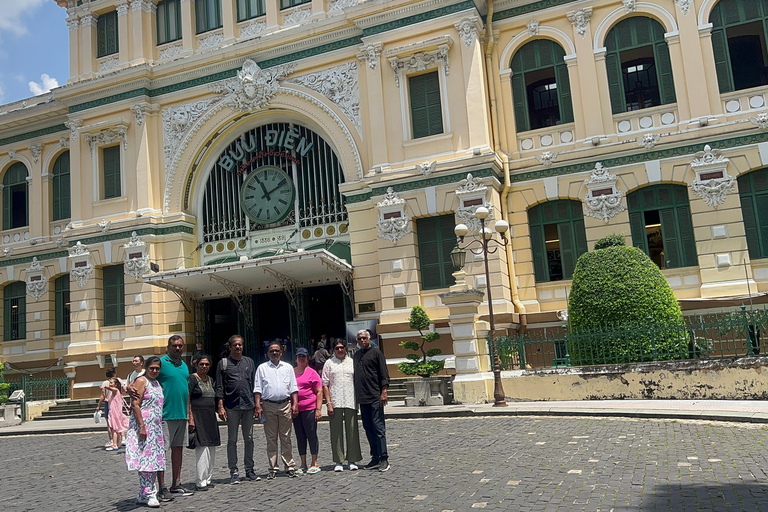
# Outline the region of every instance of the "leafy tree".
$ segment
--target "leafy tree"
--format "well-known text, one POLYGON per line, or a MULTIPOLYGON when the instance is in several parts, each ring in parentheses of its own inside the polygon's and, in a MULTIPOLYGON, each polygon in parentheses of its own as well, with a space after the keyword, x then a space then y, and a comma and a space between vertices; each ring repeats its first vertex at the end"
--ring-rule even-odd
POLYGON ((439 339, 439 333, 427 331, 431 321, 425 310, 421 306, 417 305, 412 308, 409 319, 409 325, 411 329, 418 330, 421 337, 421 342, 413 340, 400 342, 400 346, 406 349, 416 352, 415 354, 407 354, 406 356, 411 362, 398 363, 398 368, 404 375, 418 375, 422 377, 428 377, 441 371, 445 365, 444 361, 436 361, 431 358, 442 353, 441 349, 437 348, 432 348, 425 351, 426 344, 439 339))
POLYGON ((594 251, 583 254, 578 260, 574 271, 569 301, 569 351, 573 364, 618 363, 684 358, 687 354, 688 341, 679 304, 665 277, 648 256, 639 249, 625 246, 623 235, 611 235, 596 242, 594 251))
POLYGON ((4 383, 2 365, 0 365, 0 404, 6 403, 8 398, 8 391, 10 387, 10 383, 4 383))

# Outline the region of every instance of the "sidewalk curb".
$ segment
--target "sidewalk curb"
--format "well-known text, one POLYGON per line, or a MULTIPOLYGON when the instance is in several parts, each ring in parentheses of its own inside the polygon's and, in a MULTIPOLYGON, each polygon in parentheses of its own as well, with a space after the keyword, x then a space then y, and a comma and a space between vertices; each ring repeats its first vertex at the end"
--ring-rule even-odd
MULTIPOLYGON (((505 408, 462 409, 448 410, 443 409, 431 411, 427 409, 420 411, 395 411, 387 414, 388 420, 407 419, 440 419, 482 417, 512 417, 535 416, 564 417, 591 417, 643 419, 694 420, 762 424, 768 424, 768 413, 755 412, 723 411, 694 411, 659 409, 621 409, 587 408, 545 407, 537 408, 509 406, 505 408)), ((7 430, 0 427, 0 437, 39 435, 51 435, 77 433, 104 432, 105 426, 100 424, 84 426, 76 426, 40 429, 30 428, 26 430, 7 430)), ((324 416, 322 422, 328 419, 324 416)))

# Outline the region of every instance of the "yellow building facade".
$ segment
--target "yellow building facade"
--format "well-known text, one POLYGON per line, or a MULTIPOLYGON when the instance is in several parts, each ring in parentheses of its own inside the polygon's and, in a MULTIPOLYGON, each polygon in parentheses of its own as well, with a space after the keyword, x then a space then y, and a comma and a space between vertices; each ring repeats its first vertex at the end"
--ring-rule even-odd
POLYGON ((718 299, 768 292, 768 2, 747 0, 360 1, 356 0, 56 0, 69 16, 70 79, 51 93, 0 107, 0 170, 3 228, 0 238, 3 337, 1 355, 9 379, 20 369, 70 377, 74 399, 95 395, 107 367, 128 374, 132 355, 163 352, 168 336, 178 333, 217 355, 230 333, 245 332, 252 356, 261 357, 262 342, 279 337, 304 346, 324 335, 343 338, 347 322, 374 321, 390 364, 404 356, 396 342, 414 337, 407 324, 411 306, 422 305, 433 319, 444 353, 454 356, 456 397, 469 402, 492 396, 487 349, 480 340, 487 329, 488 307, 470 290, 492 289, 496 327, 511 332, 559 321, 555 313, 565 309, 575 259, 606 234, 621 233, 658 263, 679 299, 718 299), (482 259, 468 254, 464 283, 455 284, 449 253, 456 243, 452 227, 461 221, 476 233, 479 226, 472 213, 482 205, 510 224, 509 245, 490 257, 490 282, 486 282, 482 259))

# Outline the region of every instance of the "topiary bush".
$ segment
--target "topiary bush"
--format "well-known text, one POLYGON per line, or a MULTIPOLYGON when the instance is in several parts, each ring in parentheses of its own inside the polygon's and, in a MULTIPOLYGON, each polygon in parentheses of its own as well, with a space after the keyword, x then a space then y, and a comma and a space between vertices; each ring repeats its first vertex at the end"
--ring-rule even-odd
POLYGON ((620 363, 687 358, 688 341, 679 304, 665 277, 648 256, 639 249, 625 246, 623 236, 612 235, 596 242, 594 251, 582 255, 578 260, 574 271, 569 299, 569 352, 572 364, 620 363))
POLYGON ((417 375, 425 378, 438 373, 443 369, 445 361, 437 361, 429 358, 442 353, 441 349, 437 348, 425 349, 426 344, 439 339, 439 333, 429 331, 423 332, 429 328, 431 321, 427 313, 421 306, 417 305, 412 308, 409 319, 409 328, 418 330, 421 337, 420 341, 405 341, 398 343, 401 347, 418 353, 413 354, 407 354, 406 357, 411 362, 403 362, 398 364, 398 368, 404 375, 417 375))

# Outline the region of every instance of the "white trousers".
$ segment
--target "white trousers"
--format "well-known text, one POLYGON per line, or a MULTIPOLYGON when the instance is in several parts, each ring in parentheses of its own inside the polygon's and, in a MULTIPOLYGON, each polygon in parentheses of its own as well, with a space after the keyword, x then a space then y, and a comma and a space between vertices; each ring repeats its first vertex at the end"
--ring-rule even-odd
POLYGON ((196 462, 197 486, 204 487, 210 484, 215 463, 215 456, 216 446, 205 446, 203 447, 195 447, 196 462))

